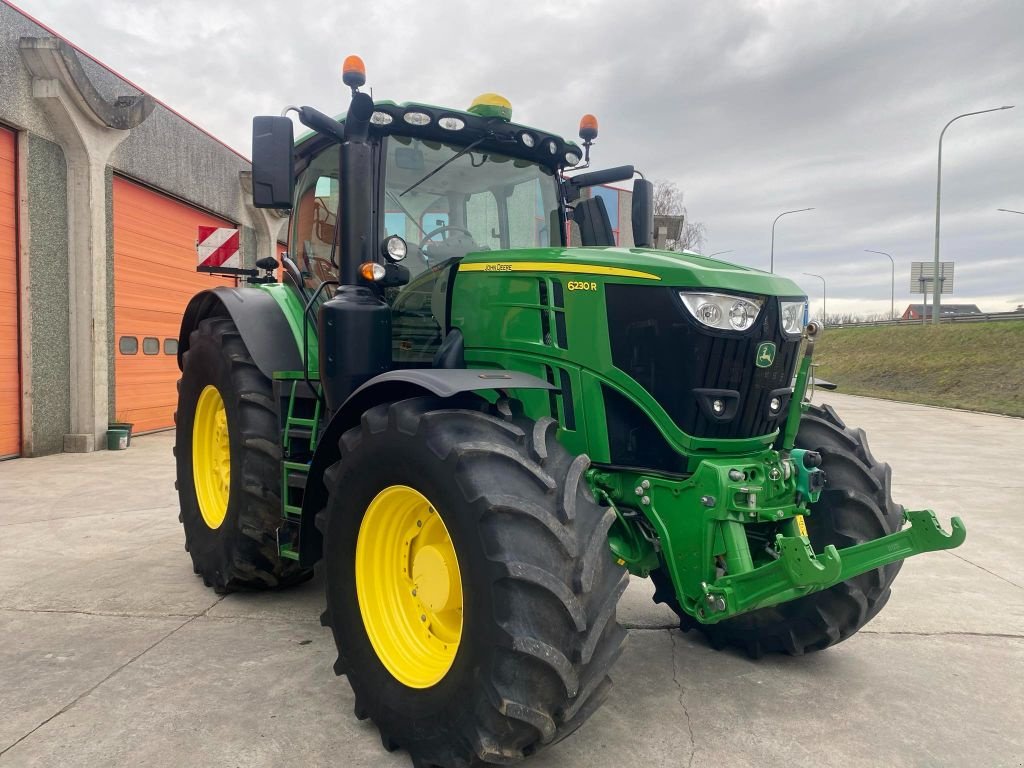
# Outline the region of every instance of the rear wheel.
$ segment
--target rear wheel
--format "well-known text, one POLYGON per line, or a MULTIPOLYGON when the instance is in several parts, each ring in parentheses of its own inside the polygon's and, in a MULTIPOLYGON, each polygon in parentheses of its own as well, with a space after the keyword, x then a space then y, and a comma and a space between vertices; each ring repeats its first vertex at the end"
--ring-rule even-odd
POLYGON ((215 317, 204 319, 190 337, 190 347, 184 354, 176 421, 176 458, 180 516, 195 572, 217 591, 277 587, 305 580, 312 574, 278 555, 276 533, 280 520, 280 452, 276 411, 270 382, 256 367, 231 318, 215 317))
MULTIPOLYGON (((882 610, 890 595, 890 586, 901 566, 901 561, 860 575, 826 590, 710 625, 702 624, 681 610, 664 567, 651 574, 656 586, 654 601, 666 603, 679 614, 683 631, 699 628, 716 648, 731 646, 742 648, 753 657, 777 650, 795 655, 826 648, 852 636, 882 610)), ((872 540, 901 529, 903 508, 891 500, 891 468, 872 457, 863 430, 848 428, 830 406, 811 406, 802 418, 795 446, 820 452, 826 477, 825 489, 805 520, 811 544, 817 553, 829 544, 842 548, 872 540)))
POLYGON ((556 422, 509 419, 432 398, 418 398, 373 408, 340 440, 341 460, 326 473, 330 502, 317 519, 324 536, 327 607, 322 621, 332 629, 339 653, 335 671, 347 675, 355 695, 357 717, 374 719, 386 749, 406 748, 417 766, 473 766, 516 761, 570 734, 601 704, 609 688, 608 670, 618 655, 626 633, 615 620, 616 604, 629 578, 611 557, 606 538, 615 513, 596 504, 583 477, 589 460, 569 455, 555 439, 556 422))

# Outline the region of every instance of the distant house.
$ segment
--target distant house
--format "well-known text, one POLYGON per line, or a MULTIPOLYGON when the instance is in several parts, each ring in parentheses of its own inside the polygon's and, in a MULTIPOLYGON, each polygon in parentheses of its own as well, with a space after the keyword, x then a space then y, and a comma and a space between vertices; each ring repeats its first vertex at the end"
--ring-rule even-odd
MULTIPOLYGON (((940 309, 940 317, 945 317, 960 316, 982 314, 981 310, 975 304, 948 304, 942 303, 940 309)), ((919 320, 925 317, 932 318, 932 305, 925 307, 921 304, 910 304, 901 316, 902 320, 919 320)))

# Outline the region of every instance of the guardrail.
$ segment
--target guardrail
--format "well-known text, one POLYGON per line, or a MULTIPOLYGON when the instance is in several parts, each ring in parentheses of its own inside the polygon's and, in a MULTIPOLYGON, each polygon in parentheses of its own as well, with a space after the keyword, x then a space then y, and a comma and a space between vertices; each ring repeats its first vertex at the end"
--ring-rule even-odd
MULTIPOLYGON (((997 313, 987 313, 964 315, 955 315, 944 317, 940 316, 940 323, 988 322, 993 321, 1024 320, 1024 312, 1016 311, 997 313)), ((908 320, 899 319, 893 320, 866 321, 827 325, 827 330, 835 330, 850 327, 897 326, 922 325, 922 319, 908 320)), ((930 317, 926 323, 931 324, 930 317)))

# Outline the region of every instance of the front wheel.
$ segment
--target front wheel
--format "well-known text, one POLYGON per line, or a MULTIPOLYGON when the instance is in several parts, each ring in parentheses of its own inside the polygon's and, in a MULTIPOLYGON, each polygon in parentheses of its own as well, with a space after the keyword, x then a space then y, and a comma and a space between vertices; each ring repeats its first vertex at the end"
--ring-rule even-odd
POLYGON ((276 531, 280 523, 280 453, 276 412, 270 382, 256 366, 232 319, 224 317, 205 318, 191 334, 189 348, 184 355, 177 410, 175 455, 181 520, 195 573, 218 592, 286 586, 308 579, 313 573, 278 555, 276 531))
POLYGON ((337 674, 346 674, 355 694, 357 718, 372 717, 387 749, 406 748, 417 766, 474 766, 523 758, 571 733, 601 704, 609 688, 608 670, 619 654, 625 633, 615 620, 617 602, 629 577, 612 559, 606 540, 615 512, 596 504, 585 483, 586 456, 571 457, 555 439, 555 421, 516 421, 429 397, 373 407, 340 441, 341 460, 326 473, 330 502, 317 519, 324 536, 327 607, 323 620, 331 628, 338 648, 337 674))

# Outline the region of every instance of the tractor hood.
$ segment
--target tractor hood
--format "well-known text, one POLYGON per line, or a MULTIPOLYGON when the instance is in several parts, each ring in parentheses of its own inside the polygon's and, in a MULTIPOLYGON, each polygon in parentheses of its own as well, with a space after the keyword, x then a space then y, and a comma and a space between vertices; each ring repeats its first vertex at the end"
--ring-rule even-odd
POLYGON ((647 284, 655 283, 670 286, 714 289, 754 294, 801 298, 805 293, 788 278, 694 254, 635 248, 607 247, 569 247, 507 250, 498 252, 476 252, 468 254, 460 264, 459 272, 541 272, 599 276, 605 281, 647 284))

